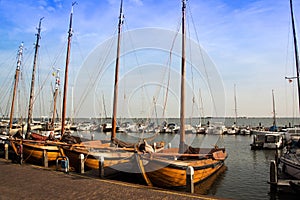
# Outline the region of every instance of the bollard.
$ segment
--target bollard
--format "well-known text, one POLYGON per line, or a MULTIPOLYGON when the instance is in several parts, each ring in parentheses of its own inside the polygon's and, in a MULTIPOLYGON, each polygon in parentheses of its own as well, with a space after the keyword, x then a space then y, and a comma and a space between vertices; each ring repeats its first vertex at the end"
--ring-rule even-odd
POLYGON ((45 168, 49 167, 48 166, 48 155, 46 149, 44 149, 43 152, 43 163, 45 168))
POLYGON ((58 156, 56 160, 56 170, 60 169, 59 168, 59 159, 61 162, 61 170, 66 173, 69 173, 69 160, 67 156, 58 156))
POLYGON ((94 134, 91 135, 91 139, 93 142, 94 138, 94 134))
POLYGON ((79 173, 83 174, 84 172, 84 156, 85 155, 81 154, 79 156, 79 173))
POLYGON ((188 166, 188 168, 186 170, 186 188, 187 192, 192 193, 194 193, 194 168, 192 166, 188 166))
POLYGON ((101 156, 99 162, 99 176, 100 178, 104 178, 104 158, 105 157, 101 156))
POLYGON ((156 152, 156 142, 154 142, 153 145, 154 152, 156 152))
POLYGON ((5 159, 8 160, 8 144, 6 142, 4 146, 5 152, 5 159))
POLYGON ((276 162, 275 160, 271 160, 270 165, 270 183, 271 191, 275 191, 277 190, 277 186, 276 188, 278 182, 277 171, 277 167, 276 162))
POLYGON ((23 149, 22 140, 19 146, 19 162, 21 166, 23 162, 23 149))
POLYGON ((168 147, 170 150, 171 146, 171 143, 168 143, 168 147))
POLYGON ((66 157, 62 160, 61 161, 61 167, 64 172, 67 173, 69 172, 69 161, 67 157, 66 157))

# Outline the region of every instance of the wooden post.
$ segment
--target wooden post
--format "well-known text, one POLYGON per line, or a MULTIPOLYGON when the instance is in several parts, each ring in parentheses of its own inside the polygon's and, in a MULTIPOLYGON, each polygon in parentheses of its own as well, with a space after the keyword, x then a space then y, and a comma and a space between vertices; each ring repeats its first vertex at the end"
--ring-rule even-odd
POLYGON ((5 159, 8 160, 8 146, 7 142, 4 146, 5 152, 5 159))
POLYGON ((19 162, 21 166, 23 162, 23 147, 22 140, 21 140, 19 148, 20 148, 19 151, 20 149, 19 156, 19 162))
POLYGON ((99 176, 100 178, 104 178, 104 158, 105 157, 101 156, 99 162, 99 176))
POLYGON ((91 139, 93 142, 94 138, 94 134, 91 135, 91 139))
POLYGON ((194 193, 194 168, 192 166, 188 166, 188 168, 186 170, 186 188, 187 192, 192 193, 194 193))
POLYGON ((48 165, 48 156, 47 151, 45 148, 43 151, 43 161, 44 167, 46 167, 47 169, 48 165))
POLYGON ((80 160, 79 165, 79 173, 83 174, 84 172, 84 156, 85 155, 81 154, 79 156, 79 162, 80 160))
POLYGON ((270 165, 270 181, 271 191, 275 191, 277 190, 277 186, 276 188, 278 182, 277 169, 276 161, 275 160, 271 160, 270 165))

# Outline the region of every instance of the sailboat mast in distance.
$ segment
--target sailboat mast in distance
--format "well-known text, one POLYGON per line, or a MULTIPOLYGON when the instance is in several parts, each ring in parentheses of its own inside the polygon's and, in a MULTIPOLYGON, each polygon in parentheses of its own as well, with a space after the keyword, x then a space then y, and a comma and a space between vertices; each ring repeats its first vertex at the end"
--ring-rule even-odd
POLYGON ((61 129, 61 135, 63 135, 65 131, 65 125, 66 113, 66 109, 67 103, 66 105, 67 96, 68 78, 68 70, 70 55, 71 44, 72 32, 73 32, 72 28, 72 24, 73 8, 76 3, 77 2, 73 2, 72 5, 70 16, 69 28, 68 35, 68 42, 67 51, 66 62, 65 73, 64 86, 63 101, 62 118, 61 124, 62 122, 61 129))
POLYGON ((186 38, 185 31, 185 18, 186 12, 185 14, 186 4, 186 0, 182 0, 182 50, 181 69, 181 89, 180 114, 180 140, 179 153, 184 153, 185 135, 185 69, 185 42, 186 38))
POLYGON ((32 78, 31 82, 31 86, 29 102, 28 112, 27 125, 27 137, 29 137, 29 134, 31 130, 32 117, 33 107, 34 88, 35 78, 35 74, 37 61, 39 45, 40 36, 41 28, 41 22, 44 18, 45 17, 41 18, 39 22, 38 33, 36 35, 37 39, 36 37, 35 51, 33 65, 32 78))
POLYGON ((122 6, 123 4, 123 0, 121 0, 120 9, 120 13, 118 26, 118 30, 117 49, 117 54, 116 59, 115 74, 114 91, 113 106, 112 125, 111 137, 111 141, 115 141, 114 140, 116 136, 116 131, 117 113, 117 108, 118 90, 118 80, 119 66, 120 48, 120 40, 122 28, 123 20, 123 10, 122 6))
POLYGON ((272 90, 272 95, 273 109, 273 125, 275 128, 276 124, 276 116, 275 105, 274 90, 272 90))
POLYGON ((9 134, 12 128, 12 124, 14 108, 14 104, 18 85, 20 69, 22 59, 23 49, 23 42, 22 42, 19 47, 18 56, 16 71, 15 75, 15 79, 13 92, 11 108, 10 116, 9 127, 9 134))

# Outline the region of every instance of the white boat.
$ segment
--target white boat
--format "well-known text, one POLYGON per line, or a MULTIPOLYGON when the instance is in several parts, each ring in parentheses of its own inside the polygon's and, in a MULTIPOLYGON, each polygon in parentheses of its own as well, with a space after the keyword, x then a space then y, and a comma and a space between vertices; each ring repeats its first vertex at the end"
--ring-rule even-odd
POLYGON ((212 134, 219 135, 223 134, 227 132, 227 129, 224 124, 219 122, 219 123, 210 124, 206 130, 207 135, 208 134, 212 134))
POLYGON ((283 148, 284 144, 284 137, 283 133, 277 132, 279 133, 269 133, 265 134, 264 138, 265 140, 263 144, 263 148, 266 149, 278 149, 283 148))

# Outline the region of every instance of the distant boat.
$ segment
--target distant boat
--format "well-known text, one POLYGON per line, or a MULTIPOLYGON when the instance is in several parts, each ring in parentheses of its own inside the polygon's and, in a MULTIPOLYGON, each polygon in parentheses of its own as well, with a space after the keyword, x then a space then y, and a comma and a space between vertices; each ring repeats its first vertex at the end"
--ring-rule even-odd
MULTIPOLYGON (((139 167, 144 178, 148 185, 155 185, 161 187, 186 187, 186 171, 189 165, 194 168, 194 183, 198 183, 206 179, 215 173, 224 165, 224 161, 227 157, 227 154, 224 148, 220 148, 216 146, 212 148, 194 148, 190 147, 185 144, 185 129, 181 128, 180 131, 180 141, 179 148, 173 148, 165 149, 152 153, 140 154, 137 158, 139 167)), ((180 127, 185 127, 185 107, 184 105, 185 97, 185 38, 186 40, 185 29, 186 1, 182 0, 182 60, 181 65, 182 69, 181 80, 181 98, 180 103, 181 107, 180 116, 180 127)))
POLYGON ((227 134, 231 135, 235 135, 240 133, 240 130, 238 126, 237 125, 237 107, 236 92, 236 86, 234 83, 234 108, 235 112, 234 123, 231 127, 227 128, 227 134))

